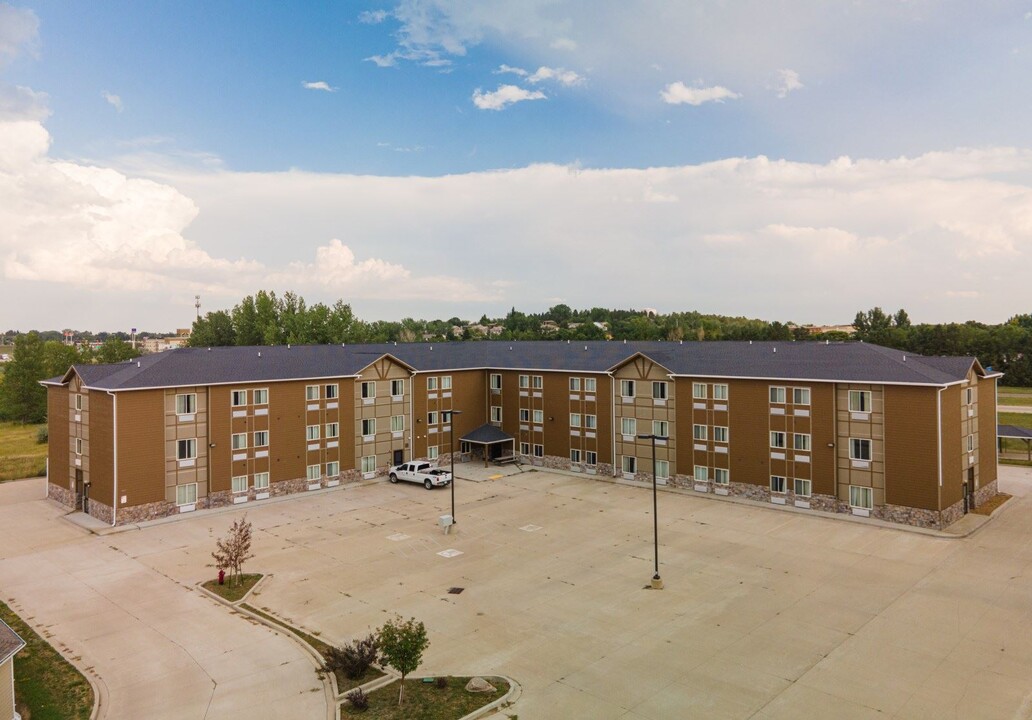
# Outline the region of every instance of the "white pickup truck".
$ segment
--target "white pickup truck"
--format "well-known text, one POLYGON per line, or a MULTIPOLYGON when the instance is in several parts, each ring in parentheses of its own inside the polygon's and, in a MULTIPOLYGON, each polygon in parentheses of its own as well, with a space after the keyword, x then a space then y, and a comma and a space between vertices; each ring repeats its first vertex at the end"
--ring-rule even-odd
POLYGON ((392 483, 397 483, 399 480, 423 484, 425 488, 429 490, 436 486, 446 486, 452 481, 451 473, 435 466, 426 461, 414 461, 391 467, 389 471, 389 478, 392 483))

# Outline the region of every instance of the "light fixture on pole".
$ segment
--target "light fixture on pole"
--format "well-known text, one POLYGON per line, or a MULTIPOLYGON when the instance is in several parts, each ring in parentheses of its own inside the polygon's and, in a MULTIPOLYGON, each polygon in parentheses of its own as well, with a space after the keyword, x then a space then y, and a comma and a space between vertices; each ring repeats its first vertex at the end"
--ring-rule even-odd
POLYGON ((456 483, 454 456, 455 456, 455 431, 454 416, 462 414, 462 410, 453 410, 447 411, 451 437, 451 480, 450 484, 451 494, 451 512, 453 524, 457 522, 455 518, 455 481, 456 483))
POLYGON ((654 589, 663 589, 663 582, 659 573, 658 536, 658 508, 657 475, 656 444, 657 440, 666 442, 669 437, 652 434, 646 435, 637 435, 638 439, 651 440, 652 452, 652 463, 653 503, 654 533, 654 555, 655 559, 654 570, 654 574, 651 581, 651 587, 654 589))

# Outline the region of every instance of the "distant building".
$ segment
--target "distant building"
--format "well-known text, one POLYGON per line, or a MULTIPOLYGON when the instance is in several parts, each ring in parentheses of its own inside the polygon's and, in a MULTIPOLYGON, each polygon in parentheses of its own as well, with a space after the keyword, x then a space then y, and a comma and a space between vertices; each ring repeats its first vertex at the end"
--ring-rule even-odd
POLYGON ((807 325, 803 326, 809 334, 813 335, 834 332, 844 333, 848 335, 852 335, 856 333, 856 327, 850 324, 848 325, 820 325, 822 326, 807 325))

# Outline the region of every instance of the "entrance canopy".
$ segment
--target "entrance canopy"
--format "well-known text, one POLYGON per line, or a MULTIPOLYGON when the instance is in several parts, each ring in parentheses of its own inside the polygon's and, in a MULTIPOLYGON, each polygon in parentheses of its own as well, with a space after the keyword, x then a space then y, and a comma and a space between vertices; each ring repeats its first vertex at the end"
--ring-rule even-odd
POLYGON ((997 435, 998 453, 1002 455, 1004 448, 1003 443, 1004 439, 1016 439, 1024 441, 1028 461, 1032 462, 1032 429, 1010 425, 998 425, 997 435))
POLYGON ((481 446, 485 463, 489 460, 510 459, 515 458, 515 438, 491 423, 486 423, 466 434, 460 440, 464 443, 481 446))

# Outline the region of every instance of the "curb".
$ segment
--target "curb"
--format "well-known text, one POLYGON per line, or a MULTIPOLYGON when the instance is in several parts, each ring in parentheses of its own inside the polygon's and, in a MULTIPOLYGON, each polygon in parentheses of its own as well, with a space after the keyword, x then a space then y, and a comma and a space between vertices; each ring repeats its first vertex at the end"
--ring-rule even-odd
MULTIPOLYGON (((485 674, 478 677, 499 677, 509 682, 509 689, 506 694, 460 718, 457 720, 475 720, 494 712, 501 706, 510 704, 520 697, 522 693, 522 686, 516 681, 510 677, 498 674, 485 674)), ((400 676, 390 674, 385 677, 360 686, 365 693, 381 689, 400 679, 400 676)), ((453 677, 455 676, 432 675, 411 675, 406 680, 420 680, 427 677, 453 677)), ((343 696, 339 700, 344 701, 343 696)))

